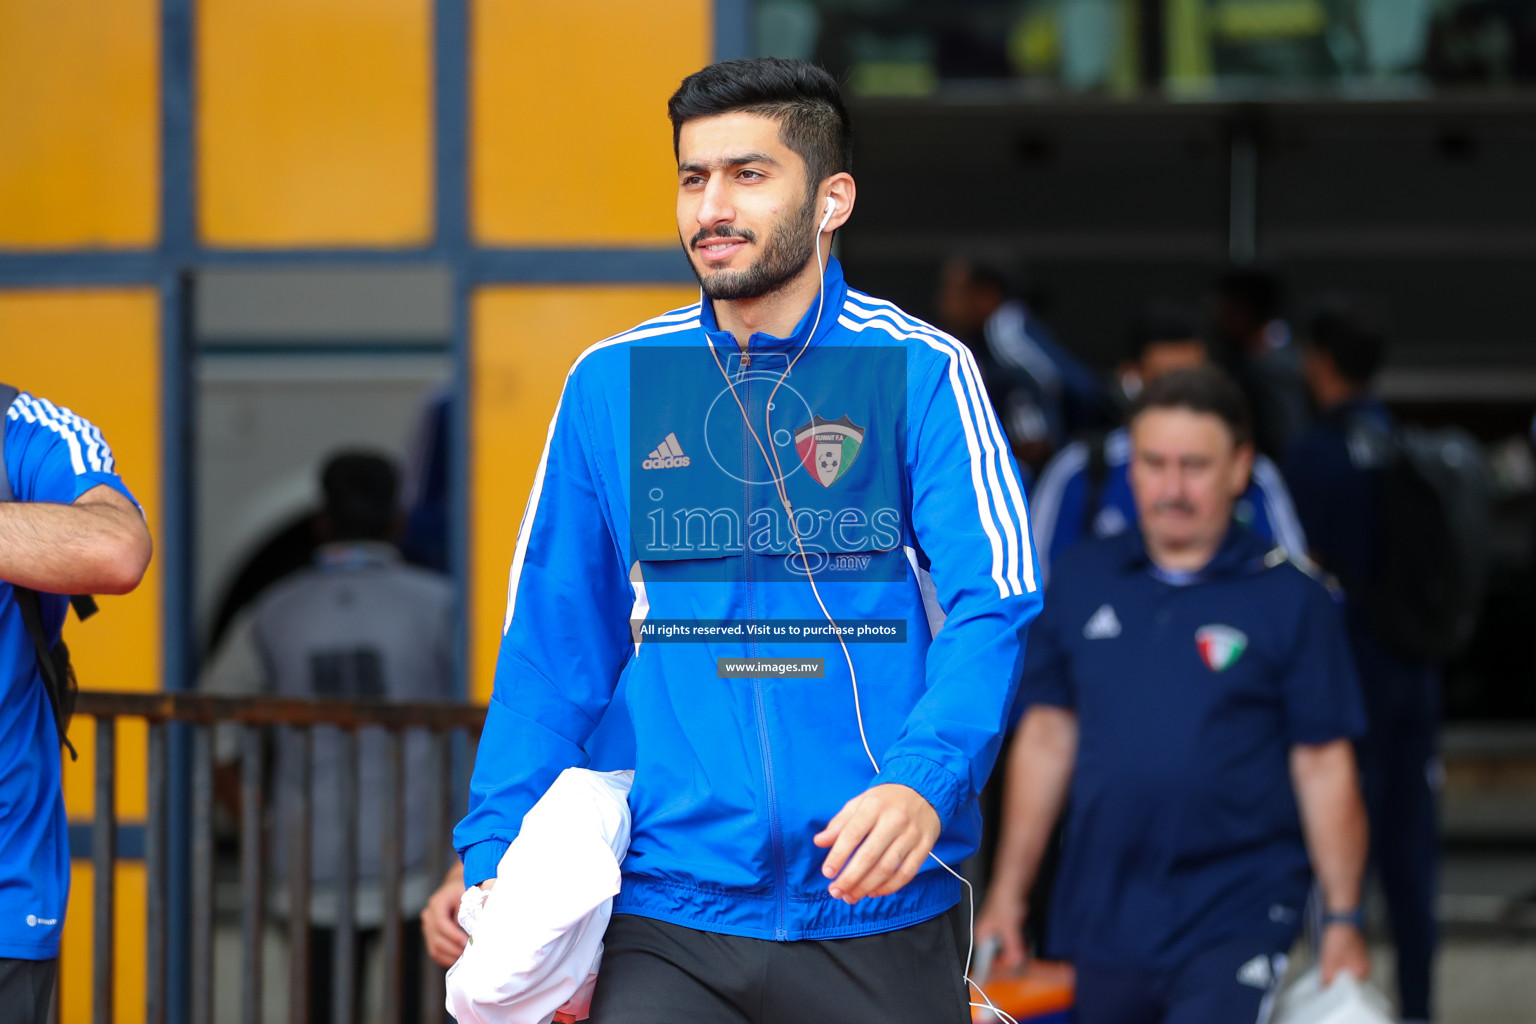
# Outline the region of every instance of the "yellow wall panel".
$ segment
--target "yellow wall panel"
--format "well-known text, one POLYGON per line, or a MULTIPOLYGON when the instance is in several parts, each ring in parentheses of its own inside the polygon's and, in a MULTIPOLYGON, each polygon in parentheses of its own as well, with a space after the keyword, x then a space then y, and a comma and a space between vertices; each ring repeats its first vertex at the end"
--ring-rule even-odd
POLYGON ((677 286, 584 286, 510 287, 485 288, 474 296, 471 309, 470 396, 470 695, 482 703, 490 696, 505 607, 507 581, 518 530, 551 418, 567 373, 576 356, 593 343, 661 313, 698 299, 697 289, 677 286))
MULTIPOLYGON (((115 871, 115 884, 113 1020, 124 1022, 141 1022, 145 1019, 146 985, 144 946, 147 923, 147 882, 144 862, 118 862, 115 871)), ((92 945, 94 894, 94 871, 90 860, 75 860, 72 865, 72 885, 62 936, 58 985, 61 1024, 87 1024, 95 1019, 92 1014, 92 945)))
MULTIPOLYGON (((161 472, 159 296, 150 289, 0 291, 0 362, 8 382, 70 408, 99 427, 113 450, 119 472, 147 511, 152 533, 159 534, 161 472)), ((88 623, 68 626, 72 655, 84 686, 92 688, 153 691, 160 688, 160 575, 156 561, 138 590, 124 597, 101 597, 102 615, 88 623)))
POLYGON ((155 0, 0 0, 0 248, 149 247, 157 241, 159 210, 159 3, 155 0))
POLYGON ((472 226, 478 242, 497 245, 656 245, 675 241, 675 166, 665 105, 682 78, 708 63, 712 50, 712 3, 707 0, 658 0, 646 3, 588 0, 548 3, 537 0, 476 0, 472 9, 471 116, 472 226))
MULTIPOLYGON (((70 408, 100 427, 116 458, 118 470, 146 510, 152 534, 161 537, 161 433, 159 296, 149 289, 0 291, 0 371, 7 382, 70 408)), ((162 688, 162 571, 157 557, 139 588, 129 596, 100 596, 101 613, 84 625, 70 618, 64 631, 83 688, 150 691, 162 688)), ((145 924, 144 865, 124 862, 117 869, 115 1006, 118 1020, 141 1020, 144 1003, 143 941, 145 924)), ((90 1020, 91 871, 87 862, 76 861, 63 938, 60 990, 65 1024, 90 1020)), ((118 816, 125 821, 143 820, 146 800, 146 729, 140 722, 124 722, 119 725, 116 779, 118 816)), ((65 799, 71 821, 88 820, 93 811, 95 722, 77 716, 69 734, 81 757, 78 762, 65 761, 65 799)))
POLYGON ((201 233, 206 243, 223 246, 409 246, 429 243, 432 233, 432 2, 419 0, 200 0, 197 9, 198 196, 201 233))
MULTIPOLYGON (((68 407, 98 426, 112 449, 119 472, 146 511, 152 535, 160 537, 161 471, 159 296, 149 289, 0 291, 0 363, 6 382, 68 407)), ((155 692, 161 688, 162 575, 156 558, 139 588, 130 595, 98 597, 102 612, 85 624, 69 618, 65 634, 82 688, 155 692)), ((145 729, 124 724, 119 734, 118 806, 125 818, 142 817, 145 804, 145 729)), ((92 809, 94 726, 90 719, 78 718, 70 734, 82 758, 76 764, 66 760, 65 799, 73 819, 88 817, 92 809)))

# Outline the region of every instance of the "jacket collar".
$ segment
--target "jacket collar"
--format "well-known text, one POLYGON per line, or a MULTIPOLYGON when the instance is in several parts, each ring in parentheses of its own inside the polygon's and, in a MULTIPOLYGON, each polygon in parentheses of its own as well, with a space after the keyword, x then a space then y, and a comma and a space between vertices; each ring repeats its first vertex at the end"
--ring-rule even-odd
POLYGON ((1139 529, 1128 530, 1123 535, 1125 569, 1131 572, 1143 571, 1164 582, 1174 585, 1190 585, 1251 574, 1263 568, 1272 546, 1245 527, 1233 521, 1211 561, 1200 569, 1188 572, 1178 572, 1162 569, 1152 562, 1139 529))
MULTIPOLYGON (((793 352, 805 344, 814 326, 816 335, 810 341, 815 345, 824 340, 836 325, 846 297, 846 287, 840 262, 835 258, 829 258, 823 277, 823 288, 807 309, 791 334, 782 338, 758 332, 750 336, 747 353, 786 351, 793 352), (821 313, 818 323, 818 305, 821 313)), ((700 324, 711 344, 736 354, 740 350, 733 334, 719 328, 711 300, 703 295, 700 310, 700 324)))

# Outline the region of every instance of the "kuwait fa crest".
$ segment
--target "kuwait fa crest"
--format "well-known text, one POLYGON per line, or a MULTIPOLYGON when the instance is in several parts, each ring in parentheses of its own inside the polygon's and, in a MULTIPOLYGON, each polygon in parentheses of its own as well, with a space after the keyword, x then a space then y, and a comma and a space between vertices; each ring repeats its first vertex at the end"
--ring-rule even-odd
POLYGON ((1196 631, 1195 638, 1198 651, 1208 668, 1214 672, 1221 672, 1232 666, 1243 655, 1248 642, 1247 635, 1231 626, 1215 624, 1203 626, 1196 631))
POLYGON ((861 447, 865 432, 863 428, 856 425, 845 415, 837 421, 830 421, 814 414, 812 421, 796 429, 795 434, 796 449, 802 464, 823 487, 829 487, 844 475, 856 459, 861 447))

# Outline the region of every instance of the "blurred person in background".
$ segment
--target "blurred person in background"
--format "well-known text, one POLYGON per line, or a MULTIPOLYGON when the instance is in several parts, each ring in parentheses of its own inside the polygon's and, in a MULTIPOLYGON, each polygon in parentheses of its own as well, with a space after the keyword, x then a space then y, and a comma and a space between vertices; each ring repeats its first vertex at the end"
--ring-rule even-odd
POLYGON ((1394 418, 1372 391, 1372 383, 1385 357, 1386 339, 1370 315, 1344 296, 1326 298, 1308 321, 1300 342, 1308 384, 1321 415, 1317 423, 1294 443, 1283 464, 1317 564, 1340 580, 1349 596, 1346 622, 1367 710, 1369 733, 1357 746, 1372 832, 1371 859, 1386 898, 1397 955, 1401 1010, 1406 1021, 1428 1021, 1437 928, 1435 913, 1439 842, 1437 810, 1440 673, 1434 664, 1405 650, 1384 634, 1371 599, 1383 571, 1384 486, 1393 451, 1394 418))
POLYGON ((0 455, 0 701, 0 1021, 42 1024, 49 1019, 70 880, 68 825, 62 791, 60 750, 67 721, 69 660, 61 635, 72 594, 126 594, 137 587, 150 563, 152 543, 143 513, 116 470, 114 455, 98 428, 75 413, 36 396, 0 384, 0 455))
POLYGON ((1248 414, 1238 387, 1214 367, 1199 367, 1165 375, 1144 389, 1130 409, 1131 472, 1140 528, 1078 546, 1064 555, 1027 649, 1020 699, 1028 708, 1007 763, 1002 835, 976 941, 1000 941, 999 969, 1023 963, 1025 905, 1052 828, 1065 805, 1068 818, 1046 952, 1072 960, 1077 972, 1076 1019, 1081 1024, 1217 1024, 1264 1019, 1300 928, 1315 875, 1327 908, 1318 957, 1325 984, 1341 969, 1364 979, 1370 967, 1358 906, 1368 838, 1350 740, 1364 732, 1365 720, 1339 610, 1328 589, 1266 540, 1233 521, 1232 506, 1247 485, 1253 452, 1248 414))
MULTIPOLYGON (((1042 571, 1048 574, 1056 558, 1083 538, 1113 536, 1135 528, 1137 513, 1129 478, 1131 442, 1125 427, 1091 435, 1067 446, 1047 465, 1031 494, 1034 536, 1042 571)), ((1180 303, 1162 299, 1148 305, 1131 326, 1129 350, 1119 369, 1120 390, 1129 398, 1171 371, 1205 365, 1210 361, 1206 343, 1200 338, 1195 311, 1180 303)), ((1280 471, 1268 457, 1256 455, 1248 487, 1233 506, 1235 519, 1265 539, 1279 544, 1292 556, 1306 556, 1306 541, 1280 471)))
POLYGON ((421 409, 409 448, 410 452, 401 486, 404 523, 399 546, 407 562, 447 574, 449 570, 450 448, 454 403, 451 391, 445 388, 430 396, 421 409))
MULTIPOLYGON (((201 688, 218 694, 415 702, 455 699, 452 669, 454 596, 450 581, 441 574, 405 564, 394 542, 399 533, 398 474, 393 462, 381 455, 348 451, 329 458, 322 472, 321 544, 314 566, 276 583, 234 621, 204 672, 201 688)), ((338 804, 342 748, 336 728, 317 728, 313 738, 310 955, 310 1020, 331 1021, 339 984, 361 989, 367 946, 380 940, 386 913, 398 914, 404 923, 403 1021, 419 1014, 422 934, 414 916, 427 899, 434 881, 426 872, 429 837, 419 828, 406 828, 403 855, 404 879, 399 907, 385 907, 380 883, 388 791, 386 736, 380 728, 358 732, 358 842, 356 918, 360 942, 356 978, 334 978, 333 959, 339 908, 339 865, 348 810, 338 804)), ((284 729, 278 736, 270 853, 273 912, 286 914, 290 822, 300 799, 298 740, 284 729)), ((405 735, 405 821, 431 820, 432 800, 440 790, 430 737, 416 730, 405 735)), ((218 752, 227 804, 238 800, 233 767, 239 753, 234 731, 219 732, 218 752)))
POLYGON ((1215 283, 1211 300, 1211 332, 1218 347, 1216 361, 1229 371, 1244 391, 1253 414, 1257 451, 1276 459, 1284 455, 1290 443, 1310 422, 1310 405, 1299 352, 1292 343, 1290 327, 1282 317, 1282 288, 1278 277, 1269 270, 1251 267, 1230 270, 1215 283))
POLYGON ((1099 427, 1108 421, 1107 402, 1096 375, 1068 352, 1019 296, 1020 290, 1002 270, 964 257, 953 256, 941 268, 938 296, 941 326, 972 349, 986 388, 1020 466, 1033 475, 1061 446, 1078 433, 1099 427))

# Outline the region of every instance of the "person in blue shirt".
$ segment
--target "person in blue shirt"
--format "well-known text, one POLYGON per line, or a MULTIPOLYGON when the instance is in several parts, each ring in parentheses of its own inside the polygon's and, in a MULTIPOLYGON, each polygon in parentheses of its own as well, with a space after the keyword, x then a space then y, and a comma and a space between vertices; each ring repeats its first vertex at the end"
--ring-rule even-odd
POLYGON ((1431 1009, 1431 984, 1438 929, 1435 916, 1439 852, 1437 800, 1441 681, 1439 668, 1393 646, 1380 633, 1361 598, 1375 578, 1382 514, 1383 463, 1380 448, 1371 437, 1390 437, 1397 424, 1370 387, 1385 355, 1386 340, 1370 316, 1348 297, 1333 296, 1321 302, 1308 320, 1300 344, 1308 383, 1320 415, 1317 423, 1294 442, 1283 464, 1309 538, 1313 559, 1343 582, 1348 595, 1346 622, 1371 726, 1358 748, 1367 807, 1372 827, 1371 860, 1386 900, 1397 959, 1396 977, 1404 1021, 1428 1021, 1431 1009))
MULTIPOLYGON (((1046 467, 1030 492, 1035 544, 1046 580, 1060 555, 1086 536, 1105 538, 1133 529, 1137 513, 1128 477, 1131 446, 1127 432, 1124 428, 1068 444, 1046 467)), ((1149 305, 1133 324, 1128 355, 1120 370, 1121 385, 1128 397, 1172 370, 1204 365, 1211 361, 1204 341, 1200 338, 1194 314, 1177 303, 1162 301, 1149 305)), ((1299 559, 1307 555, 1306 539, 1281 473, 1268 457, 1256 454, 1248 486, 1234 505, 1234 518, 1299 559)))
POLYGON ((1033 475, 1072 437, 1110 423, 1112 408, 1095 373, 1074 356, 1021 297, 1023 289, 1005 270, 958 254, 947 259, 941 268, 938 298, 941 325, 973 350, 985 386, 1022 469, 1033 475))
POLYGON ((1364 732, 1365 720, 1339 610, 1327 589, 1270 542, 1231 520, 1232 505, 1244 490, 1254 452, 1246 409, 1236 385, 1213 367, 1174 372, 1149 385, 1130 408, 1131 472, 1140 529, 1081 545, 1064 555, 1032 633, 1020 698, 1028 708, 1008 761, 1001 840, 976 939, 1000 941, 999 968, 1022 962, 1025 901, 1056 818, 1069 808, 1046 948, 1076 965, 1079 1024, 1205 1024, 1263 1020, 1298 930, 1315 876, 1327 909, 1319 956, 1325 982, 1344 969, 1364 978, 1370 965, 1358 918, 1367 829, 1350 741, 1364 732))
POLYGON ((140 509, 117 473, 113 453, 99 430, 90 422, 44 398, 6 388, 3 435, 5 483, 0 500, 0 809, 0 999, 6 1021, 45 1021, 49 1012, 69 885, 68 831, 61 785, 60 734, 32 638, 25 623, 16 588, 37 592, 42 627, 51 646, 58 644, 71 594, 124 594, 138 586, 151 558, 151 539, 140 509))

